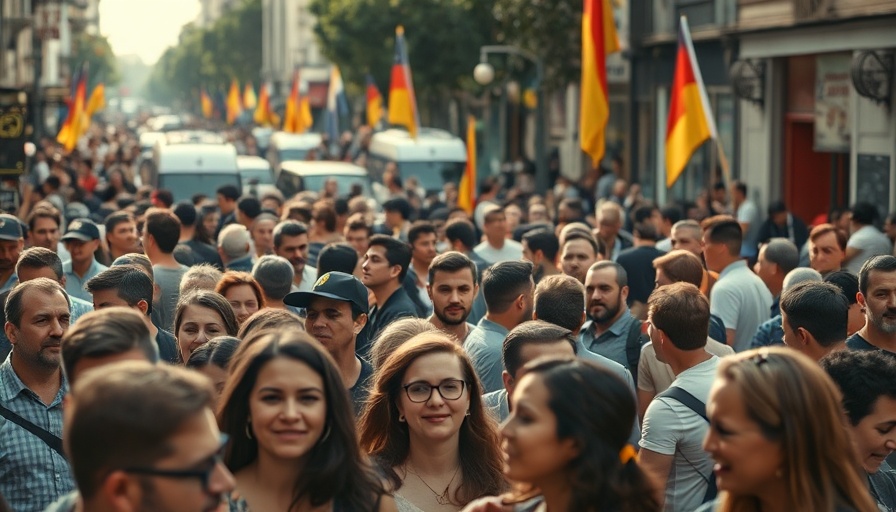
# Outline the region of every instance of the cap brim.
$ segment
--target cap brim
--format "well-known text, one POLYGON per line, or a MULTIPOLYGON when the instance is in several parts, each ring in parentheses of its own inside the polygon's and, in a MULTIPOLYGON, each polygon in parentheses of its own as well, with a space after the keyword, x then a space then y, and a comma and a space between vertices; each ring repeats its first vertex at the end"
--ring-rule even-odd
POLYGON ((18 236, 7 234, 0 234, 0 240, 9 241, 17 241, 23 238, 23 236, 18 236))
POLYGON ((67 233, 60 239, 63 241, 70 240, 91 241, 95 239, 87 235, 80 233, 67 233))
POLYGON ((292 292, 285 296, 283 300, 285 304, 296 307, 308 307, 314 298, 327 298, 350 303, 354 302, 348 298, 329 293, 305 291, 301 291, 299 292, 292 292))

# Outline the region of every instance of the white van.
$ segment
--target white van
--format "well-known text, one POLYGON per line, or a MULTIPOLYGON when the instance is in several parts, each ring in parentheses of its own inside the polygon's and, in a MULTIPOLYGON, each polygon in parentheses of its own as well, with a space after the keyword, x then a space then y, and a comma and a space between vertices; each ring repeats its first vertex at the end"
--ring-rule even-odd
POLYGON ((266 156, 271 165, 274 170, 276 178, 279 173, 279 169, 281 164, 286 161, 305 160, 309 151, 320 146, 323 137, 318 133, 307 133, 297 134, 280 131, 271 134, 268 144, 266 156))
POLYGON ((387 163, 394 162, 398 165, 400 175, 404 180, 412 176, 416 178, 422 187, 429 191, 440 191, 446 182, 458 183, 464 171, 466 163, 466 146, 461 139, 443 130, 428 128, 420 128, 416 140, 412 138, 408 132, 400 129, 390 129, 374 134, 370 142, 367 166, 373 180, 380 181, 387 163))
POLYGON ((174 145, 158 144, 154 151, 153 163, 148 183, 157 189, 165 189, 171 192, 175 201, 190 200, 192 196, 199 193, 214 198, 217 190, 221 185, 232 184, 241 190, 241 181, 237 163, 237 153, 233 144, 178 144, 174 145))

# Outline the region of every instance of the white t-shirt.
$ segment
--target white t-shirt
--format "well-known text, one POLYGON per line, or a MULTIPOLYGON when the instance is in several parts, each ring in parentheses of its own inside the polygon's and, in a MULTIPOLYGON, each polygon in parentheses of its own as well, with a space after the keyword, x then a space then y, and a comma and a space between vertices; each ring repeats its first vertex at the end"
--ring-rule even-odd
MULTIPOLYGON (((666 486, 664 510, 670 512, 695 510, 700 506, 708 486, 708 478, 714 478, 711 472, 714 464, 708 453, 703 450, 702 443, 708 429, 708 422, 675 399, 658 397, 649 404, 642 425, 641 447, 663 455, 675 455, 666 486)), ((672 385, 683 389, 706 404, 720 358, 714 356, 709 359, 679 374, 672 385)))
POLYGON ((505 238, 503 247, 498 249, 490 245, 487 240, 482 242, 474 248, 474 252, 491 265, 500 261, 517 260, 521 259, 523 254, 522 249, 522 245, 514 240, 505 238))
POLYGON ((893 249, 887 236, 874 227, 869 225, 861 228, 853 233, 848 240, 847 247, 857 249, 861 251, 846 264, 846 269, 857 276, 864 262, 876 255, 888 255, 892 253, 893 249))

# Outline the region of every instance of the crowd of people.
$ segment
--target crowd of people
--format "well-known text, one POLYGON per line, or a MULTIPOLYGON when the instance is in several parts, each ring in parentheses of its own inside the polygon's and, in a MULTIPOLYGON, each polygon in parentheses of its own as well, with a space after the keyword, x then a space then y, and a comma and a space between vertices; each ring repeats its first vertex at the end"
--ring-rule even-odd
POLYGON ((457 207, 456 183, 422 197, 415 184, 404 189, 399 166, 391 165, 381 213, 365 198, 328 186, 292 196, 244 194, 235 183, 176 204, 169 191, 133 187, 133 140, 125 133, 91 139, 87 152, 60 157, 53 142, 42 145, 15 214, 0 214, 0 300, 5 324, 0 340, 0 509, 19 512, 126 511, 461 511, 475 512, 650 511, 896 511, 896 473, 887 462, 896 445, 896 262, 892 215, 880 231, 875 206, 861 203, 806 226, 781 203, 773 203, 764 222, 744 183, 716 186, 693 202, 657 208, 610 170, 574 185, 563 178, 545 195, 490 177, 483 181, 474 212, 457 207))

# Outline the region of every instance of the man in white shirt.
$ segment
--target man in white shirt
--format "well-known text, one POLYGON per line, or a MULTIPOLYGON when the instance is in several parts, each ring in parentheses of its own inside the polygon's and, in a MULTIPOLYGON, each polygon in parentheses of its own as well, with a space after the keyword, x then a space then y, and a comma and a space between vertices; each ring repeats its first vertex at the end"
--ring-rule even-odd
POLYGON ((876 228, 873 223, 878 214, 876 207, 868 202, 858 202, 851 209, 850 231, 851 235, 847 243, 844 265, 847 270, 857 275, 865 262, 872 257, 878 255, 891 255, 893 249, 887 236, 876 228))
POLYGON ((523 254, 522 244, 506 237, 506 216, 502 207, 494 204, 490 204, 483 208, 484 217, 483 229, 486 239, 474 248, 474 252, 487 262, 493 264, 500 261, 517 260, 522 258, 523 254))

